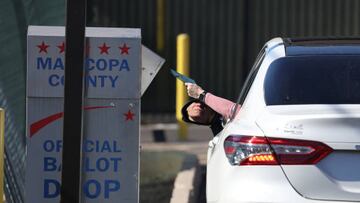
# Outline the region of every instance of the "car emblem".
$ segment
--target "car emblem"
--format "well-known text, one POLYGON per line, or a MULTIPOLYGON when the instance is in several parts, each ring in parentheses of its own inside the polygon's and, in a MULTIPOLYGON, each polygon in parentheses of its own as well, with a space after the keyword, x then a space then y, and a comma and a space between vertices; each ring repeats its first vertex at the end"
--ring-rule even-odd
POLYGON ((360 150, 360 145, 355 145, 355 149, 358 150, 360 150))

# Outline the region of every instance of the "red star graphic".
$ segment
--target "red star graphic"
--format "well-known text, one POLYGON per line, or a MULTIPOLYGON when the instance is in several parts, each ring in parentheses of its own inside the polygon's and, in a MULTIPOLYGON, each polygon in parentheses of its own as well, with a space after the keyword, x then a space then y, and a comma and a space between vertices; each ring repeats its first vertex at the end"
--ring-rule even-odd
POLYGON ((103 43, 103 45, 98 47, 100 50, 100 54, 107 53, 105 54, 109 54, 108 51, 110 48, 111 47, 106 46, 106 43, 103 43))
POLYGON ((44 41, 40 44, 42 45, 37 45, 37 46, 40 50, 39 49, 39 53, 43 52, 47 53, 47 49, 49 46, 50 45, 46 45, 44 42, 44 41))
POLYGON ((125 117, 125 121, 132 120, 134 119, 132 118, 136 115, 134 114, 129 110, 128 111, 128 112, 123 114, 126 118, 125 117))
POLYGON ((123 45, 118 48, 121 50, 121 55, 125 54, 128 55, 129 53, 129 51, 130 47, 127 47, 126 43, 123 44, 123 45))
POLYGON ((63 43, 57 46, 60 50, 59 49, 59 53, 63 53, 65 50, 65 44, 66 43, 62 42, 63 43))

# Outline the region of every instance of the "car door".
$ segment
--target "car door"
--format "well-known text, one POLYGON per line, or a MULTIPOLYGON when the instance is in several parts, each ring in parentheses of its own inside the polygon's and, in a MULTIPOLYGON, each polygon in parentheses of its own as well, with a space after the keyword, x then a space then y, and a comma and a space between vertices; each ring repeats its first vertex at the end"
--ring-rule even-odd
MULTIPOLYGON (((241 107, 252 84, 260 67, 261 64, 265 57, 265 53, 266 47, 265 45, 261 50, 250 72, 247 77, 243 86, 236 104, 233 109, 233 115, 227 121, 223 121, 223 125, 225 129, 235 116, 235 112, 237 112, 237 108, 241 108, 241 107)), ((216 135, 213 139, 209 141, 207 156, 207 160, 209 163, 209 159, 210 160, 214 150, 219 140, 219 138, 224 130, 223 129, 221 132, 216 135)))

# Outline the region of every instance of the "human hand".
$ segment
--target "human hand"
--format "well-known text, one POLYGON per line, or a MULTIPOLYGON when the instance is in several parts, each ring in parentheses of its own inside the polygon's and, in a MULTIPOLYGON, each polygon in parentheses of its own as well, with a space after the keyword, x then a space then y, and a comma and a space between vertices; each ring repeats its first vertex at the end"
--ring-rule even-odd
POLYGON ((187 92, 189 96, 193 98, 198 99, 201 93, 205 91, 199 86, 193 83, 185 83, 185 85, 187 88, 187 92))

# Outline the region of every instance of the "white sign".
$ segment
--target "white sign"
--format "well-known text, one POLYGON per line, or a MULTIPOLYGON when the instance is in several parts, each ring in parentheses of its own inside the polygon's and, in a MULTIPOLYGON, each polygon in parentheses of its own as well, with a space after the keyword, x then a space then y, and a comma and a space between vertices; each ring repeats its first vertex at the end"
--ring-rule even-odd
MULTIPOLYGON (((141 55, 141 45, 140 30, 136 29, 104 28, 86 28, 87 41, 86 46, 85 70, 86 74, 84 78, 86 91, 85 94, 87 98, 140 98, 140 79, 141 71, 140 67, 141 55)), ((30 26, 28 30, 28 54, 27 95, 30 97, 63 97, 64 85, 64 64, 65 40, 64 35, 65 31, 64 27, 30 26)))
MULTIPOLYGON (((138 202, 139 188, 139 137, 141 80, 141 42, 140 29, 102 28, 87 28, 86 33, 88 46, 85 69, 87 73, 84 77, 86 88, 86 97, 84 107, 83 175, 82 190, 82 202, 90 203, 125 202, 138 202)), ((29 203, 40 202, 59 203, 60 197, 63 112, 63 104, 64 46, 64 27, 29 26, 28 35, 27 123, 26 192, 25 202, 29 203)))

